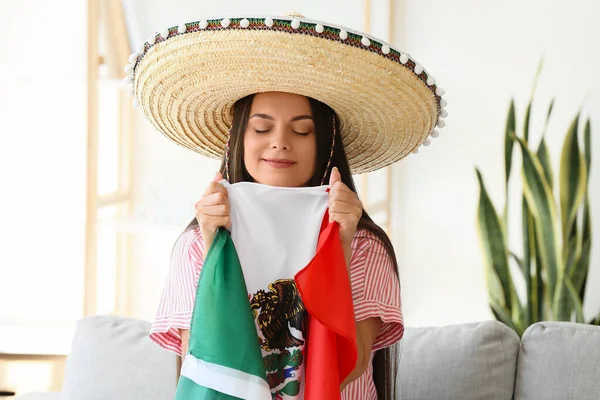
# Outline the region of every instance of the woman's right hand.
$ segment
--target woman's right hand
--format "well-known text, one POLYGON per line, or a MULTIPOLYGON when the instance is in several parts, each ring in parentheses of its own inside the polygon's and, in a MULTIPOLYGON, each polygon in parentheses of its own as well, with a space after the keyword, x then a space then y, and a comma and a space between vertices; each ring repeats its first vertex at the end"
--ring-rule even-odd
POLYGON ((201 232, 204 244, 205 252, 207 252, 213 241, 219 227, 231 228, 230 209, 227 190, 218 181, 224 178, 217 172, 213 181, 208 186, 202 198, 195 204, 196 216, 201 232))

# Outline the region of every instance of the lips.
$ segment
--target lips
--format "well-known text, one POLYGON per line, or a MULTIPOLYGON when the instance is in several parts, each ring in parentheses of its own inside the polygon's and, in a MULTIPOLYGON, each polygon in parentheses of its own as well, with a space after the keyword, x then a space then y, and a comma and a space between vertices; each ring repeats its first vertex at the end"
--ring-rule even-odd
POLYGON ((295 161, 284 159, 275 159, 269 158, 271 159, 263 159, 263 161, 273 168, 285 168, 290 167, 296 163, 295 161))

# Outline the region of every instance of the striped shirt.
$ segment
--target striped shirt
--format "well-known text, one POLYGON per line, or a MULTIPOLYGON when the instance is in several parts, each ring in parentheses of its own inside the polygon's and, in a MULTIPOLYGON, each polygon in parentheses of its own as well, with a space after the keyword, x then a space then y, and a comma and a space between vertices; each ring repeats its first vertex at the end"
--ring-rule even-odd
MULTIPOLYGON (((383 323, 374 343, 368 368, 359 378, 349 384, 342 393, 342 400, 377 400, 377 395, 373 379, 372 359, 375 351, 392 345, 402 338, 404 330, 399 280, 391 258, 378 238, 369 231, 362 229, 357 231, 351 245, 352 253, 350 272, 355 318, 357 322, 372 317, 380 317, 383 323)), ((196 227, 185 232, 176 240, 171 259, 171 265, 150 333, 150 338, 163 348, 182 356, 182 341, 178 329, 189 329, 193 310, 197 285, 203 263, 204 246, 200 234, 200 229, 196 227)))

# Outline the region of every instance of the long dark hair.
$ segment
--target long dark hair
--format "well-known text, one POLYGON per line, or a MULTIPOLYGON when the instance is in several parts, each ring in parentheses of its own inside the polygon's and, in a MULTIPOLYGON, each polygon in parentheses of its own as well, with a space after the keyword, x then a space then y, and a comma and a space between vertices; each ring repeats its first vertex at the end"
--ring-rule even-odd
MULTIPOLYGON (((244 162, 244 149, 243 140, 254 95, 250 95, 237 101, 234 107, 234 115, 231 132, 229 156, 229 183, 254 181, 246 169, 244 162)), ((308 97, 315 125, 316 149, 316 167, 312 178, 307 184, 311 186, 316 186, 321 184, 330 155, 333 131, 332 121, 335 114, 333 110, 326 104, 308 97)), ((373 376, 379 400, 395 400, 397 360, 397 344, 378 351, 375 354, 373 362, 373 376)), ((337 116, 336 115, 335 144, 330 167, 325 177, 325 183, 329 182, 331 168, 336 166, 340 173, 342 182, 356 193, 356 190, 343 145, 337 116)), ((363 209, 361 218, 357 227, 371 231, 382 244, 392 259, 398 274, 398 266, 393 247, 391 242, 385 231, 378 226, 363 209)), ((220 173, 225 177, 226 169, 225 156, 221 162, 220 173)), ((186 229, 190 229, 199 225, 195 217, 186 229)))

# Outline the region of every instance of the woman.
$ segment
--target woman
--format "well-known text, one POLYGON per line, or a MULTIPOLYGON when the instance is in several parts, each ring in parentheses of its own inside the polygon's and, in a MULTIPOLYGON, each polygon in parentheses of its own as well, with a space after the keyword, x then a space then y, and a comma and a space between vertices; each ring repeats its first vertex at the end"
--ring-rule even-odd
MULTIPOLYGON (((210 246, 218 227, 232 227, 227 190, 218 182, 224 175, 229 183, 250 182, 279 187, 309 187, 329 183, 329 219, 339 224, 339 233, 349 274, 355 313, 358 357, 355 368, 341 383, 342 399, 393 399, 396 362, 392 347, 401 339, 404 330, 396 258, 390 241, 383 231, 369 218, 356 194, 351 174, 378 169, 403 157, 423 143, 428 144, 427 135, 437 136, 434 125, 442 126, 442 92, 417 63, 386 45, 344 30, 296 18, 267 19, 225 19, 186 24, 162 33, 146 42, 141 55, 134 56, 133 80, 136 95, 149 119, 159 130, 178 143, 209 156, 221 156, 223 160, 220 173, 196 205, 196 217, 176 242, 170 273, 150 336, 159 344, 181 355, 186 355, 195 294, 205 252, 210 246), (273 58, 269 50, 287 49, 287 55, 273 58), (255 41, 253 49, 246 46, 249 38, 255 41), (165 73, 168 64, 172 71, 165 73)), ((275 380, 271 386, 272 393, 279 398, 301 398, 283 391, 284 380, 275 380)))

